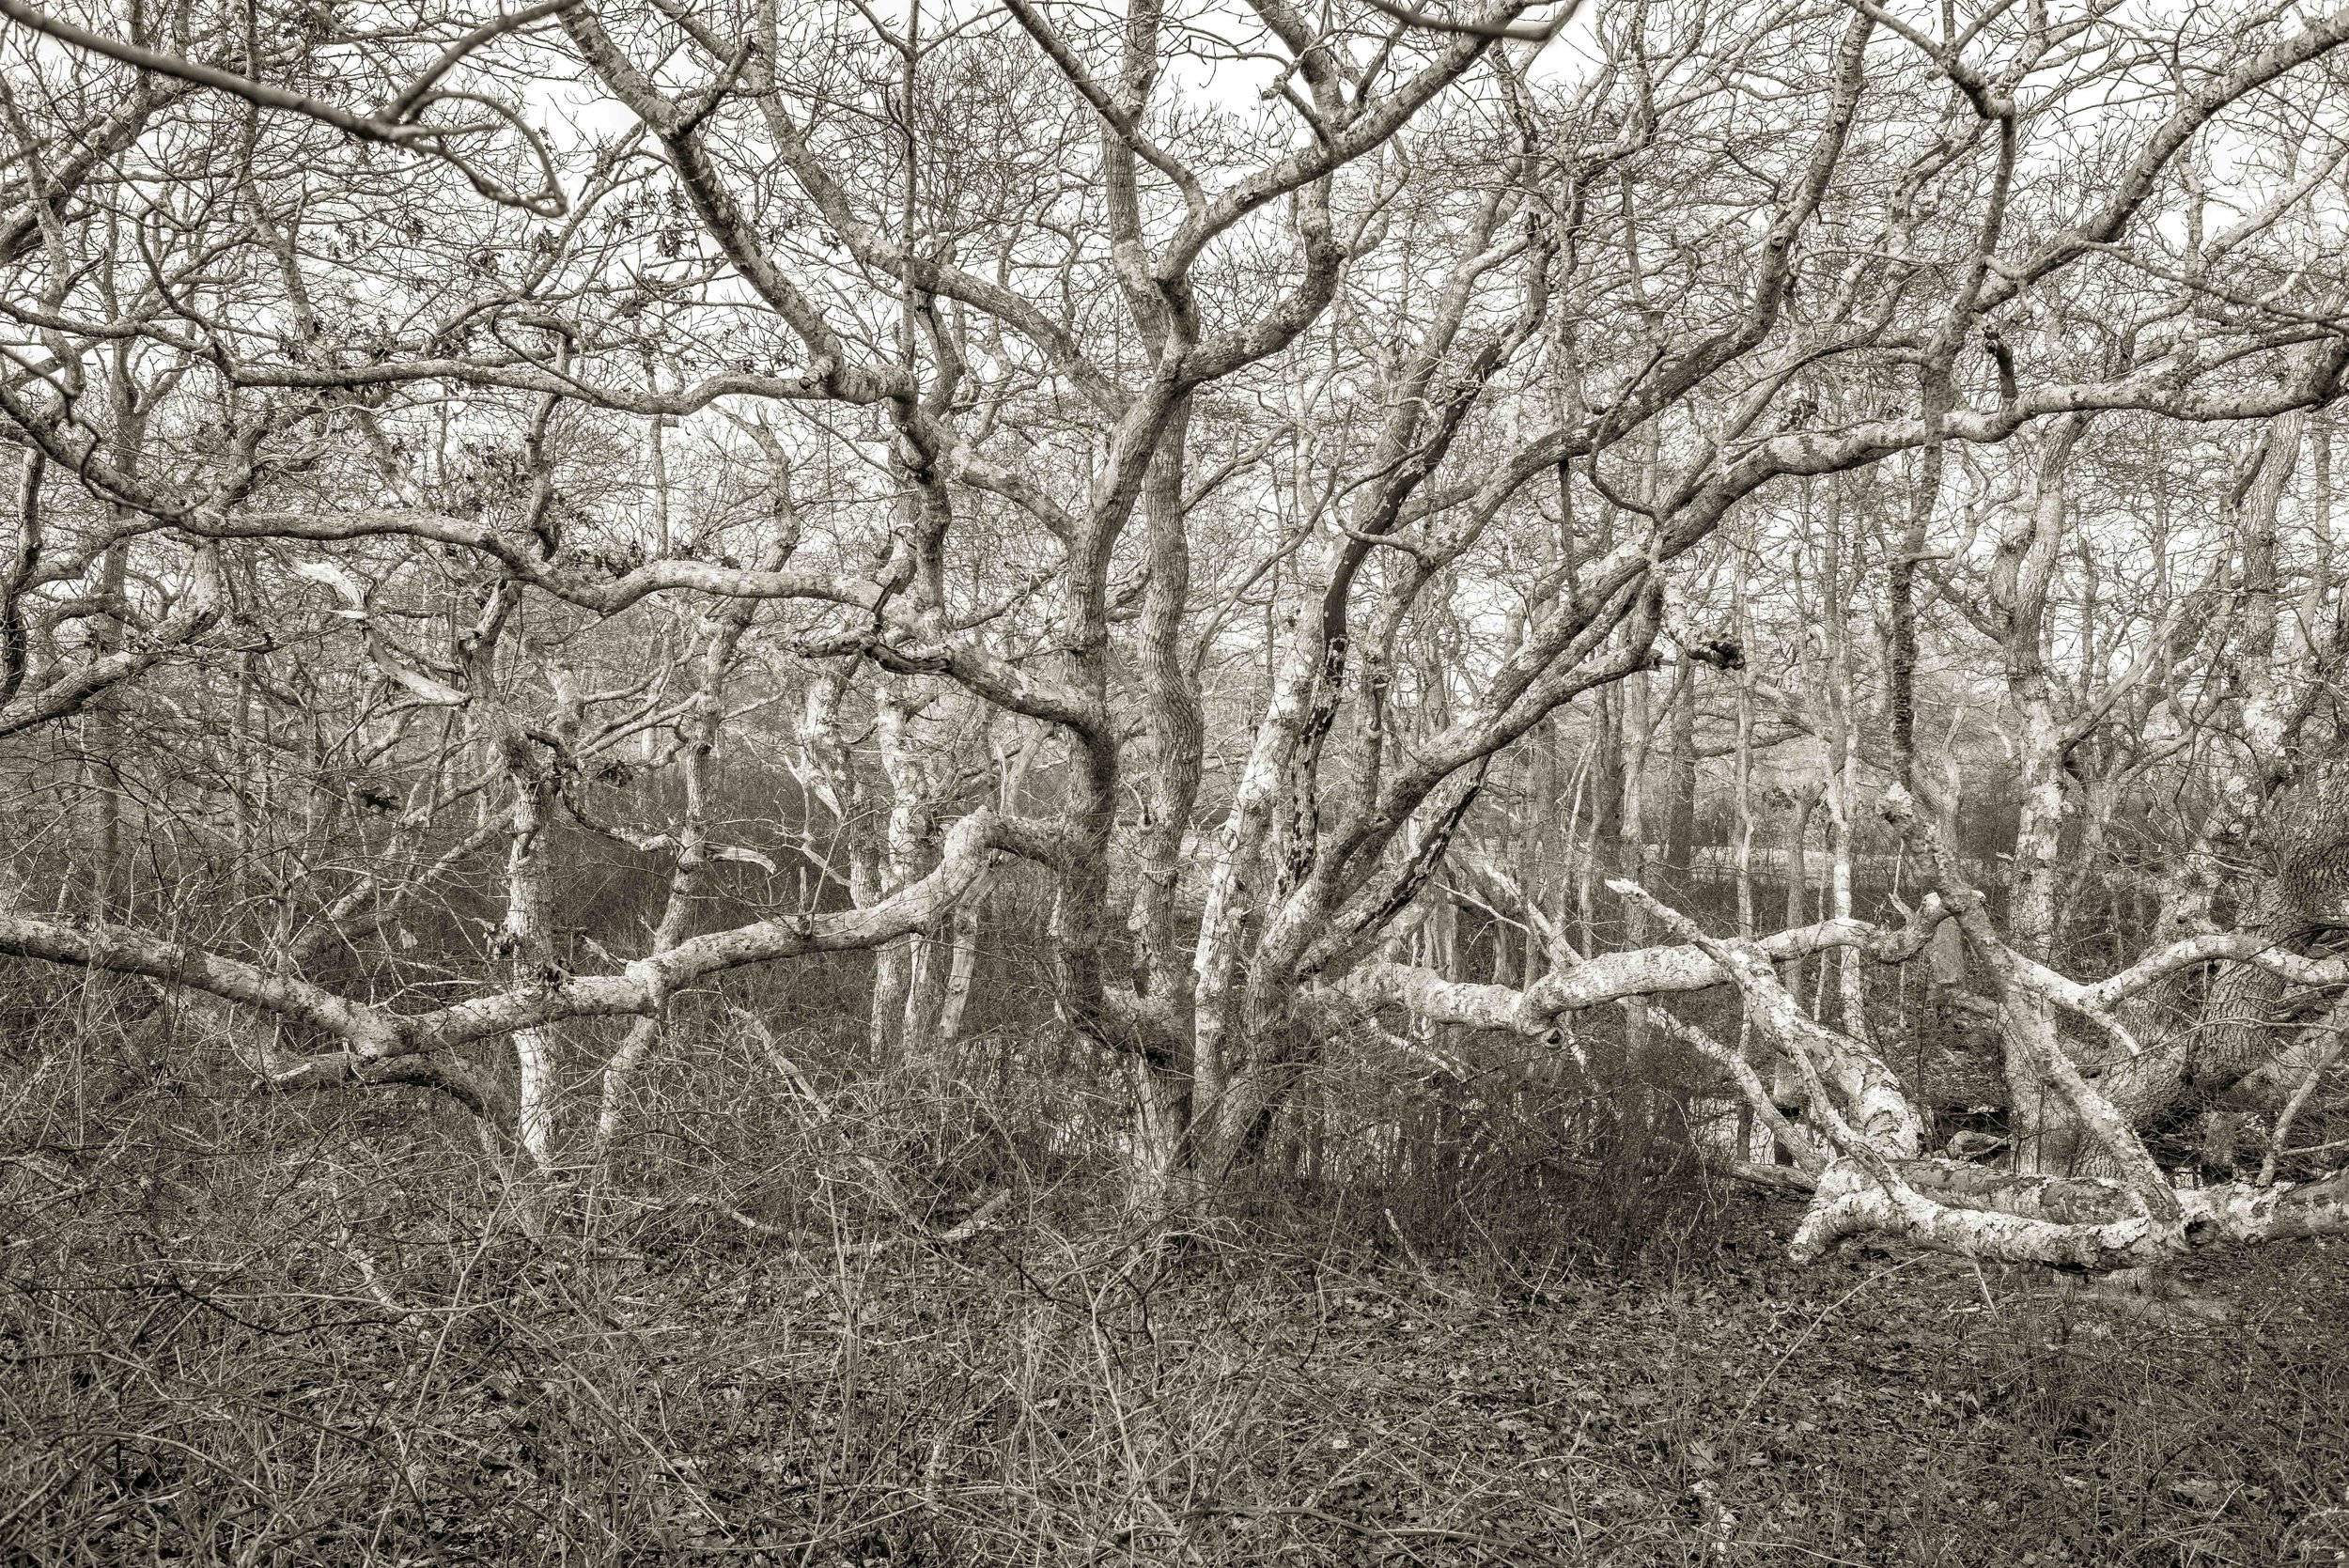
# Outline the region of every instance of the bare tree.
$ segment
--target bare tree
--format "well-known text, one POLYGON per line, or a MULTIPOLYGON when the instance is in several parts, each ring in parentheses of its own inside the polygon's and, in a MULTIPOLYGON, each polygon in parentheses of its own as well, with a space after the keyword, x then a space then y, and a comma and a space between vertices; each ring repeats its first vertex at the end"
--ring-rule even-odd
POLYGON ((568 3, 359 39, 307 9, 64 18, 7 0, 19 164, 2 421, 23 458, 0 727, 42 747, 86 713, 84 799, 119 836, 124 712, 178 711, 193 728, 298 669, 333 708, 307 797, 346 813, 237 924, 151 920, 110 852, 83 908, 0 913, 0 951, 127 974, 231 1004, 299 1035, 291 1076, 427 1079, 500 1112, 537 1162, 563 1163, 564 1066, 595 1019, 630 1020, 597 1063, 599 1143, 675 997, 749 964, 874 952, 868 1043, 886 1055, 955 1034, 980 893, 1012 862, 1049 883, 1051 986, 1066 1024, 1132 1074, 1139 1203, 1179 1216, 1261 1149, 1299 1074, 1359 1036, 1476 1028, 1559 1049, 1567 1020, 1605 1004, 1714 1063, 1815 1191, 1804 1248, 1869 1227, 1992 1256, 2117 1267, 2209 1238, 2334 1228, 2334 1186, 2174 1188, 2137 1127, 2255 1065, 2268 1036, 2145 1035, 2122 1006, 2222 958, 2208 1006, 2270 981, 2339 987, 2349 972, 2279 938, 2330 900, 2324 832, 2215 931, 2183 891, 2141 956, 2093 983, 2058 970, 2069 759, 2153 691, 2218 754, 2181 880, 2311 789, 2332 640, 2285 644, 2279 528, 2309 415, 2341 396, 2349 335, 2322 268, 2338 147, 2313 131, 2349 12, 2213 17, 2151 52, 2107 10, 1992 8, 1920 23, 1870 3, 1718 15, 1674 5, 1602 8, 1571 62, 1561 18, 1510 0, 1471 15, 1252 5, 1217 31, 1139 0, 1112 20, 1011 0, 1007 15, 568 3), (2262 429, 2229 515, 2228 628, 2161 629, 2142 677, 2088 659, 2073 691, 2047 674, 2072 463, 2106 427, 2262 429), (1694 859, 1701 704, 1734 704, 1746 908, 1763 714, 1814 747, 1829 866, 1823 920, 1717 939, 1644 885, 1694 859), (1990 984, 2022 1160, 2004 1171, 1927 1154, 1925 1088, 1894 1067, 1859 959, 1950 958, 1947 920, 1990 984), (1959 815, 1927 725, 1927 630, 1954 612, 1995 646, 2026 802, 2001 924, 1952 839, 1959 815), (1585 920, 1534 875, 1461 855, 1514 768, 1574 723, 1587 736, 1585 920), (568 939, 556 892, 587 844, 618 844, 661 867, 659 905, 624 952, 568 939), (1812 567, 1764 554, 1732 575, 1805 627, 1793 683, 1767 690, 1715 613, 1726 540, 1773 538, 1786 518, 1812 567), (787 695, 796 764, 763 844, 721 838, 709 768, 787 695), (429 986, 374 912, 472 878, 484 934, 429 986), (1880 802, 1934 889, 1904 924, 1861 919, 1854 877, 1880 802), (1517 972, 1469 978, 1454 919, 1470 893, 1524 930, 1517 972), (1265 62, 1252 108, 1208 111, 1178 89, 1214 60, 1265 62), (1731 985, 1753 1046, 1724 1046, 1662 1000, 1731 985), (2003 528, 1979 589, 1947 541, 1952 502, 2003 528), (770 885, 719 919, 710 862, 747 865, 770 885), (465 1048, 496 1040, 513 1054, 510 1108, 465 1048), (560 132, 537 125, 558 80, 591 106, 560 132), (1774 967, 1822 955, 1812 1002, 1774 967), (2208 168, 2224 155, 2245 195, 2222 211, 2208 168), (2011 499, 1976 478, 2005 461, 2030 470, 2011 499), (1854 623, 1883 571, 1883 632, 1854 623))

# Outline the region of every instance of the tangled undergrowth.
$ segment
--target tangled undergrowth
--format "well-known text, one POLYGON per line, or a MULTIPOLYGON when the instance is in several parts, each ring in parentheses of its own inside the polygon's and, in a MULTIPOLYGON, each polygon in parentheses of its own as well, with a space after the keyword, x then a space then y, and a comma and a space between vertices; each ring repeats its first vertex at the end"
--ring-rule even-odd
POLYGON ((1409 1180, 1262 1192, 1179 1248, 1147 1248, 1097 1193, 1110 1185, 1044 1142, 974 1136, 931 1090, 660 1119, 596 1177, 547 1182, 484 1156, 460 1118, 396 1094, 262 1098, 179 1082, 112 1090, 105 1106, 12 1118, 0 1195, 0 1560, 38 1564, 1159 1563, 2267 1564, 2343 1560, 2349 1539, 2349 1306, 2341 1251, 2316 1247, 2198 1260, 2199 1284, 2235 1308, 2227 1325, 2140 1319, 1944 1258, 1857 1253, 1800 1270, 1782 1258, 1791 1215, 1631 1145, 1448 1211, 1409 1180))

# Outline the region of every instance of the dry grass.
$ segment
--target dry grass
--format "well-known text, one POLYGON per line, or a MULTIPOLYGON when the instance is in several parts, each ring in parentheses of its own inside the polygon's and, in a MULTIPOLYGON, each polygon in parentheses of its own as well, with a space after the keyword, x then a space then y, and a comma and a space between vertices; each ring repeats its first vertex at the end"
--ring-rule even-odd
POLYGON ((607 1177, 546 1184, 486 1160, 460 1119, 407 1095, 273 1098, 90 1065, 59 1049, 16 1060, 0 1199, 0 1558, 30 1563, 1472 1563, 2260 1564, 2328 1560, 2349 1478, 2349 1335, 2340 1253, 2315 1249, 2212 1261, 2207 1271, 2243 1315, 2223 1330, 2122 1320, 1936 1259, 1848 1258, 1803 1272, 1780 1260, 1781 1213, 1708 1191, 1663 1148, 1595 1126, 1488 1129, 1518 1171, 1438 1145, 1347 1187, 1267 1184, 1222 1231, 1170 1254, 1120 1226, 1098 1159, 1067 1140, 1067 1099, 988 1104, 930 1073, 899 1074, 808 1096, 748 1060, 676 1073, 607 1177), (957 1245, 919 1239, 1008 1187, 1002 1222, 957 1245), (753 1234, 713 1202, 783 1234, 753 1234))

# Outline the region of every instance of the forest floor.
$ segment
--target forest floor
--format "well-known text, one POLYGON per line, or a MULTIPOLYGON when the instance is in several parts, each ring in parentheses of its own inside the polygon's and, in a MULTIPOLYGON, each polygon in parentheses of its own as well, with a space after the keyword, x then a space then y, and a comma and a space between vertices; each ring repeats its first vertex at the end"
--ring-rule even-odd
POLYGON ((923 1563, 2262 1564, 2349 1561, 2349 1250, 2310 1245, 2198 1259, 2188 1273, 2232 1318, 2133 1314, 1943 1257, 1857 1253, 1799 1269, 1783 1257, 1793 1212, 1760 1196, 1722 1195, 1633 1255, 1602 1263, 1574 1247, 1572 1206, 1556 1209, 1552 1245, 1405 1230, 1377 1207, 1298 1214, 1157 1255, 1026 1199, 963 1241, 785 1245, 692 1205, 652 1209, 486 1176, 453 1157, 439 1181, 359 1180, 350 1142, 257 1141, 149 1140, 138 1164, 94 1170, 63 1154, 21 1153, 0 1167, 0 1560, 11 1563, 923 1563))

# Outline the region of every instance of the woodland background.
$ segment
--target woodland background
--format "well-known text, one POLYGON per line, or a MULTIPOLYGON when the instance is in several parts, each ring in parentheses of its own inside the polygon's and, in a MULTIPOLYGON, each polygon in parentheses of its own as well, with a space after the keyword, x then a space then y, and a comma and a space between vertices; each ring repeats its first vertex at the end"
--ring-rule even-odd
POLYGON ((2333 441, 2349 380, 2349 13, 2307 6, 1725 4, 950 7, 553 0, 511 12, 296 1, 0 5, 0 437, 14 471, 0 595, 0 1540, 24 1561, 2245 1562, 2349 1560, 2341 1263, 2349 871, 2333 441))

